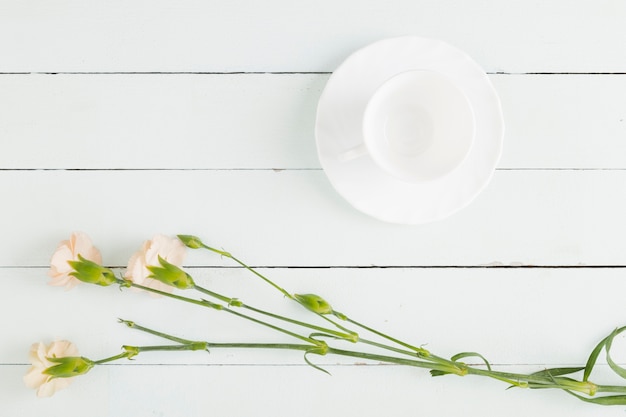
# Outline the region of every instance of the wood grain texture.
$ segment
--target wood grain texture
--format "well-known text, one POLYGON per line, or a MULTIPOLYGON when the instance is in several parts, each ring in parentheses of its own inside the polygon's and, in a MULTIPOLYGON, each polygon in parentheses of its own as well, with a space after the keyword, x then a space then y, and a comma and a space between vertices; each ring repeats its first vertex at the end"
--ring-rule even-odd
MULTIPOLYGON (((357 413, 364 416, 423 414, 451 417, 462 415, 504 415, 518 417, 549 414, 560 417, 583 417, 601 414, 610 417, 624 415, 620 407, 604 408, 576 402, 564 393, 520 390, 506 390, 497 382, 463 378, 434 379, 419 371, 389 367, 335 367, 331 377, 306 367, 271 367, 253 366, 231 367, 147 366, 109 366, 74 383, 69 389, 48 400, 36 400, 30 391, 17 392, 5 391, 10 386, 0 378, 2 409, 11 415, 25 415, 82 416, 87 409, 91 416, 150 417, 155 415, 177 417, 198 416, 221 412, 237 417, 244 417, 256 414, 284 417, 298 415, 312 417, 320 414, 335 415, 357 413)), ((26 366, 7 367, 6 376, 10 379, 19 379, 26 366)))
POLYGON ((332 71, 353 51, 381 38, 406 35, 417 35, 442 39, 464 50, 490 72, 626 72, 626 57, 618 51, 623 49, 623 22, 626 18, 626 6, 621 0, 535 1, 530 2, 489 0, 464 1, 446 0, 340 1, 326 0, 303 4, 282 0, 273 0, 260 3, 241 0, 216 3, 199 0, 138 2, 112 1, 105 4, 92 0, 32 1, 27 7, 19 0, 3 1, 0 11, 0 72, 151 72, 332 71))
MULTIPOLYGON (((300 74, 190 75, 92 75, 6 75, 0 77, 0 91, 5 99, 0 102, 0 135, 12 144, 0 153, 0 168, 21 169, 274 169, 320 169, 315 147, 314 128, 317 102, 329 75, 300 74)), ((491 75, 491 79, 501 97, 506 124, 505 145, 499 168, 579 169, 626 169, 626 153, 626 76, 588 75, 491 75)))
MULTIPOLYGON (((153 344, 152 337, 126 329, 115 321, 121 317, 192 338, 261 341, 285 340, 253 325, 132 292, 84 286, 68 291, 47 286, 46 270, 53 249, 75 229, 89 233, 103 253, 105 263, 121 272, 131 254, 156 233, 192 233, 256 266, 293 292, 320 292, 337 308, 356 318, 446 356, 469 350, 480 351, 502 370, 531 372, 553 365, 582 365, 595 344, 615 327, 626 324, 623 305, 626 163, 626 56, 624 52, 626 5, 622 0, 503 1, 499 0, 321 0, 316 2, 164 0, 145 2, 78 0, 4 0, 0 4, 0 278, 0 416, 191 417, 209 415, 354 415, 513 416, 542 415, 575 417, 623 415, 623 407, 601 408, 578 402, 561 392, 506 390, 502 383, 471 378, 431 378, 423 371, 330 357, 314 358, 334 375, 330 377, 303 365, 301 355, 272 352, 221 351, 147 355, 131 362, 97 368, 51 399, 40 401, 22 383, 30 343, 64 337, 78 344, 82 354, 96 359, 116 353, 124 343, 153 344), (504 153, 490 186, 467 208, 445 221, 414 227, 383 224, 355 211, 333 190, 318 163, 313 135, 316 105, 331 72, 355 50, 383 37, 415 35, 441 39, 464 50, 487 71, 502 100, 506 126, 504 153)), ((200 283, 258 306, 301 317, 303 312, 226 259, 193 251, 184 264, 200 283)), ((614 343, 614 360, 626 364, 626 339, 621 336, 614 343)), ((602 358, 596 379, 610 374, 602 358)))
MULTIPOLYGON (((319 293, 338 310, 361 322, 416 345, 423 345, 435 353, 447 357, 462 351, 479 351, 495 365, 533 365, 538 367, 585 363, 590 352, 600 340, 615 328, 626 324, 622 316, 623 296, 620 290, 624 268, 589 269, 535 268, 506 269, 492 268, 407 268, 367 269, 345 268, 259 268, 258 270, 292 293, 319 293)), ((163 340, 127 328, 116 321, 121 318, 188 339, 216 342, 297 342, 292 338, 224 313, 134 291, 83 285, 69 291, 47 285, 46 268, 9 268, 2 278, 4 284, 8 280, 15 291, 2 293, 0 300, 1 324, 9 344, 0 345, 0 364, 25 364, 30 344, 40 340, 48 342, 58 338, 71 340, 79 346, 82 354, 95 360, 117 354, 122 344, 161 345, 163 340), (39 300, 39 309, 30 308, 28 299, 39 300)), ((219 293, 240 299, 249 305, 327 326, 242 268, 191 268, 190 272, 199 284, 219 293)), ((304 365, 301 353, 215 349, 208 355, 198 352, 176 353, 158 352, 142 354, 135 362, 118 362, 122 364, 277 365, 304 365)), ((365 361, 333 356, 315 358, 314 362, 331 366, 338 364, 354 365, 365 361)), ((615 343, 614 353, 616 360, 626 359, 620 348, 626 339, 620 336, 615 343)), ((199 294, 189 291, 177 294, 200 298, 199 294)), ((354 346, 348 343, 339 343, 338 347, 350 349, 354 346)), ((377 339, 367 332, 360 332, 363 337, 377 339)), ((299 332, 309 333, 297 327, 285 326, 299 332)))
MULTIPOLYGON (((47 342, 56 338, 68 338, 78 344, 82 354, 95 359, 117 353, 122 344, 155 344, 155 339, 115 323, 118 316, 188 338, 218 341, 285 341, 281 335, 233 319, 227 315, 128 291, 84 285, 69 291, 46 285, 45 269, 4 269, 3 281, 11 280, 12 292, 0 292, 0 324, 5 339, 12 342, 0 344, 0 411, 7 415, 37 415, 44 409, 52 415, 82 416, 87 407, 95 416, 202 415, 204 409, 231 411, 234 416, 248 416, 253 408, 282 415, 292 415, 294 408, 303 407, 302 415, 313 416, 321 410, 355 412, 368 416, 417 412, 456 416, 463 408, 477 414, 505 413, 516 416, 549 412, 558 416, 587 416, 599 412, 596 408, 577 402, 563 393, 504 389, 504 384, 472 377, 431 378, 426 371, 332 357, 310 358, 331 372, 331 377, 304 365, 300 354, 230 350, 169 355, 165 353, 144 354, 134 361, 98 367, 76 380, 67 390, 46 401, 34 400, 33 393, 18 382, 26 369, 26 351, 36 336, 47 342), (39 311, 28 307, 31 299, 39 300, 39 311)), ((435 353, 448 356, 463 350, 476 350, 487 356, 498 370, 531 372, 555 365, 582 365, 597 341, 619 324, 623 303, 620 289, 624 269, 398 269, 323 269, 260 269, 289 290, 302 292, 316 290, 349 316, 408 341, 423 344, 435 353)), ((190 271, 200 284, 225 294, 238 296, 250 304, 304 319, 310 316, 243 269, 203 268, 190 271)), ((599 382, 609 376, 602 358, 594 377, 599 382)), ((615 359, 622 359, 623 337, 614 344, 615 359)), ((603 416, 624 413, 621 408, 602 409, 603 416)))
MULTIPOLYGON (((0 266, 47 266, 52 249, 73 230, 86 231, 102 249, 109 265, 125 265, 128 255, 156 233, 174 234, 185 233, 197 234, 215 247, 222 246, 246 259, 251 265, 272 266, 417 266, 508 265, 626 265, 625 253, 621 247, 626 228, 623 218, 626 202, 619 190, 626 186, 626 171, 498 171, 489 187, 468 208, 443 221, 415 227, 388 224, 369 218, 350 207, 332 188, 322 171, 6 171, 0 172, 0 187, 5 197, 0 225, 5 237, 0 242, 0 266)), ((190 257, 190 264, 206 265, 205 261, 190 257)), ((222 264, 222 260, 214 258, 210 262, 222 264)))

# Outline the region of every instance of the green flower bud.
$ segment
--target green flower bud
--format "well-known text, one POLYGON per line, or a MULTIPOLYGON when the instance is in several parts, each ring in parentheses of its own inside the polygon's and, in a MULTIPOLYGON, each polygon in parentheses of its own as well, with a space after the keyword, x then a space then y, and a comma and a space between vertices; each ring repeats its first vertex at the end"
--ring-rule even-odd
POLYGON ((68 264, 75 270, 69 274, 83 282, 104 286, 108 286, 118 281, 117 279, 111 270, 83 257, 80 253, 78 256, 79 261, 68 261, 68 264))
POLYGON ((145 267, 152 273, 147 277, 155 279, 167 285, 169 285, 179 289, 189 289, 194 287, 195 283, 190 275, 177 266, 168 262, 159 255, 158 259, 161 266, 149 266, 145 267))
POLYGON ((69 378, 85 374, 94 366, 94 362, 84 357, 53 357, 46 360, 56 364, 45 369, 42 373, 50 376, 53 378, 69 378))
POLYGON ((332 314, 333 312, 331 305, 325 300, 321 297, 315 294, 294 294, 295 299, 302 305, 311 311, 320 314, 332 314))
POLYGON ((177 235, 177 236, 186 247, 193 249, 197 249, 205 247, 203 243, 200 238, 192 235, 177 235))

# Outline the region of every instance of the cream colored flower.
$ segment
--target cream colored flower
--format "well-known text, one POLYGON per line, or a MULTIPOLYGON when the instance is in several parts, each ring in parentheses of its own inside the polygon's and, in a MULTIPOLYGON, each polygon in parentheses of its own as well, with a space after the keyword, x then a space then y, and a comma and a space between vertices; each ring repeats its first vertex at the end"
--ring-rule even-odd
POLYGON ((73 343, 64 340, 53 342, 48 346, 41 342, 33 344, 29 353, 29 357, 32 365, 23 379, 26 385, 31 388, 37 389, 37 396, 42 397, 49 397, 59 390, 66 388, 74 378, 73 377, 65 378, 54 378, 50 375, 44 374, 45 370, 56 365, 46 358, 78 356, 78 349, 73 343))
POLYGON ((145 242, 139 251, 130 258, 125 276, 125 278, 132 280, 134 283, 166 292, 172 292, 174 288, 155 279, 149 278, 152 273, 147 266, 160 267, 159 256, 169 263, 181 268, 186 251, 184 244, 177 238, 172 238, 162 235, 156 235, 153 239, 145 242))
POLYGON ((98 264, 102 263, 101 255, 98 249, 94 247, 90 239, 85 233, 76 232, 71 235, 70 239, 62 242, 53 255, 51 261, 51 266, 49 273, 52 279, 48 284, 56 286, 65 286, 67 290, 73 287, 81 281, 69 274, 74 271, 67 261, 77 261, 79 253, 84 258, 94 262, 98 264))

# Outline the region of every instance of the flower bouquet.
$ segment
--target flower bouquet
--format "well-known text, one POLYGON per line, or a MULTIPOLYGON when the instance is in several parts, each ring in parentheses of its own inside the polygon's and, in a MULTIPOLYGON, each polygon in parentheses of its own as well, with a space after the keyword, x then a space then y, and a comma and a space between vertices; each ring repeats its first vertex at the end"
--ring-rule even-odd
POLYGON ((438 377, 446 375, 486 377, 501 381, 511 388, 544 389, 560 390, 582 401, 602 405, 626 405, 626 385, 611 385, 592 382, 590 378, 599 356, 604 352, 609 368, 619 376, 626 379, 626 369, 618 365, 612 358, 610 352, 615 337, 626 331, 626 327, 617 328, 597 344, 589 356, 584 366, 542 369, 530 374, 504 372, 495 370, 484 356, 476 352, 462 352, 447 358, 437 355, 421 346, 415 346, 358 321, 348 315, 337 310, 318 294, 292 294, 230 253, 207 245, 199 237, 188 235, 170 237, 159 235, 144 243, 140 250, 131 257, 125 273, 119 276, 103 265, 100 253, 84 233, 73 233, 69 240, 62 242, 52 257, 50 270, 51 284, 71 288, 79 283, 87 283, 105 287, 118 286, 123 294, 131 288, 196 306, 200 309, 208 309, 231 315, 292 338, 292 343, 219 343, 203 340, 189 340, 161 329, 149 328, 127 319, 118 320, 127 327, 154 336, 160 343, 146 346, 123 345, 120 352, 108 357, 96 360, 81 356, 73 343, 63 340, 32 345, 30 352, 31 366, 24 378, 25 384, 37 390, 37 396, 46 397, 67 386, 75 377, 85 374, 98 365, 126 359, 133 359, 146 352, 157 351, 169 352, 192 351, 207 352, 212 349, 264 349, 302 351, 304 362, 320 372, 328 372, 314 362, 316 356, 333 355, 427 369, 432 376, 438 377), (310 321, 303 321, 259 308, 242 300, 221 294, 197 284, 191 275, 181 267, 187 249, 207 251, 229 259, 272 287, 288 301, 296 303, 311 313, 310 321), (471 357, 476 364, 465 363, 471 357), (348 343, 349 349, 342 348, 348 343))

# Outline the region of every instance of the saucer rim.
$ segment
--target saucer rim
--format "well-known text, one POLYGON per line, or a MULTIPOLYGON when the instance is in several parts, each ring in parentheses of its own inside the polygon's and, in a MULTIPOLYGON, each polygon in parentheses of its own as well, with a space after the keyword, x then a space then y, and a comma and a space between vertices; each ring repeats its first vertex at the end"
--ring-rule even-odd
MULTIPOLYGON (((504 123, 501 103, 497 93, 486 74, 478 64, 462 51, 441 40, 414 36, 403 36, 379 40, 362 48, 349 55, 329 78, 318 102, 315 124, 315 135, 319 160, 333 188, 354 208, 370 216, 386 222, 402 224, 420 224, 434 222, 448 217, 469 205, 484 189, 491 180, 502 154, 504 130, 504 123), (336 145, 331 142, 338 135, 325 135, 321 128, 326 107, 333 107, 333 95, 342 89, 337 83, 347 76, 353 78, 347 80, 362 89, 375 91, 383 81, 409 70, 434 70, 459 81, 475 113, 476 121, 476 137, 485 134, 481 145, 487 152, 484 156, 477 153, 478 147, 472 149, 463 164, 463 168, 452 172, 445 181, 431 181, 421 184, 409 184, 384 172, 367 156, 358 164, 342 163, 326 153, 325 145, 336 145), (367 62, 371 57, 374 62, 385 55, 395 61, 394 66, 372 71, 372 66, 366 68, 370 73, 351 74, 352 67, 360 60, 367 62), (429 213, 418 209, 426 206, 420 197, 428 197, 429 192, 432 197, 440 197, 437 207, 433 204, 429 213), (372 181, 371 186, 363 189, 360 178, 356 179, 350 170, 358 170, 372 181), (414 209, 400 212, 388 209, 391 204, 408 204, 414 209), (380 198, 368 201, 367 194, 385 194, 391 201, 380 202, 380 198), (398 55, 398 50, 422 53, 427 56, 398 55), (463 190, 465 195, 454 198, 454 192, 469 186, 471 191, 463 190), (448 61, 462 64, 460 69, 449 67, 448 61), (491 120, 479 120, 481 113, 487 113, 491 120), (377 73, 387 74, 383 80, 376 81, 377 73), (480 179, 464 179, 465 173, 480 179), (390 194, 389 187, 396 189, 396 194, 390 194), (483 164, 475 166, 482 159, 483 164), (477 112, 477 106, 483 111, 477 112), (414 62, 421 62, 417 67, 414 62), (441 197, 442 191, 447 196, 441 197)), ((362 142, 362 130, 355 135, 356 128, 348 131, 362 142)), ((353 109, 339 108, 340 112, 349 113, 358 105, 352 104, 353 109)), ((351 91, 357 96, 363 91, 351 91)))

